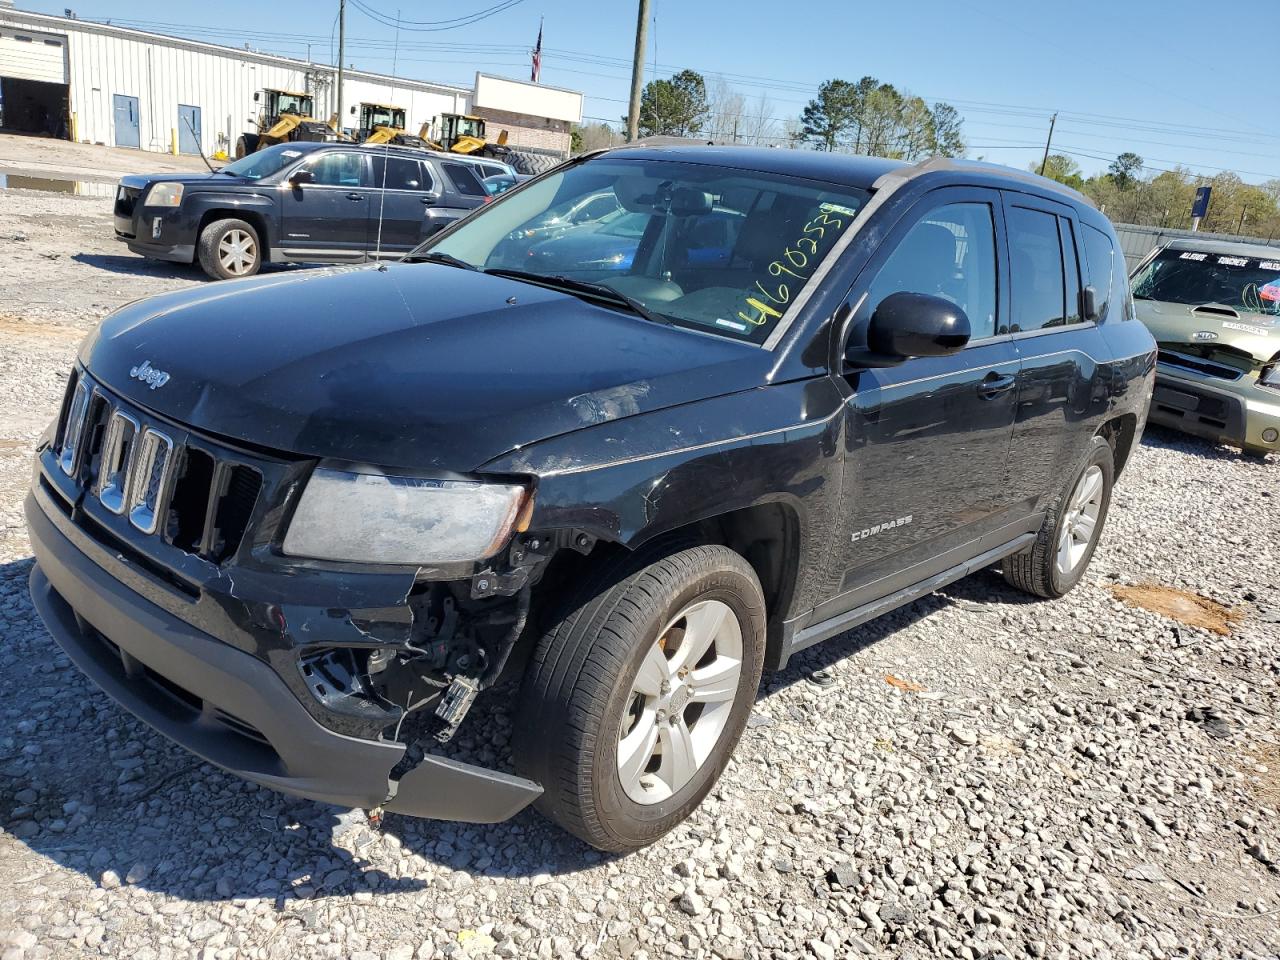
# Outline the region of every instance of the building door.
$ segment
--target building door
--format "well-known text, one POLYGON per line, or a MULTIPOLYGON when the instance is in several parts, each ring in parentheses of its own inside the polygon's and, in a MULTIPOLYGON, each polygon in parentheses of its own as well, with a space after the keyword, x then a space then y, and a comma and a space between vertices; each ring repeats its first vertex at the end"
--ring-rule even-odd
POLYGON ((116 146, 138 148, 140 144, 139 102, 137 97, 115 94, 113 98, 113 108, 116 146))
POLYGON ((201 111, 199 107, 180 104, 178 108, 178 130, 179 152, 183 154, 202 154, 200 145, 202 141, 201 128, 201 111))

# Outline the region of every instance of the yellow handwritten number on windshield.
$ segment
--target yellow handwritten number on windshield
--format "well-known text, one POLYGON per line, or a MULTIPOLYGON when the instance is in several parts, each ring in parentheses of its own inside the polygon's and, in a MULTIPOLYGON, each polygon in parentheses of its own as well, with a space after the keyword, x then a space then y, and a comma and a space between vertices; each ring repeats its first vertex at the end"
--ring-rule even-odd
POLYGON ((837 231, 843 229, 845 218, 834 216, 825 203, 820 213, 805 224, 802 230, 803 236, 784 249, 780 257, 770 262, 766 268, 769 275, 780 280, 775 288, 768 289, 758 280, 754 283, 759 295, 751 294, 745 298, 746 310, 737 312, 738 319, 754 326, 760 326, 772 319, 780 318, 782 314, 778 307, 785 307, 791 300, 792 292, 784 277, 791 277, 803 283, 811 276, 810 268, 819 262, 819 241, 826 238, 828 230, 837 231))

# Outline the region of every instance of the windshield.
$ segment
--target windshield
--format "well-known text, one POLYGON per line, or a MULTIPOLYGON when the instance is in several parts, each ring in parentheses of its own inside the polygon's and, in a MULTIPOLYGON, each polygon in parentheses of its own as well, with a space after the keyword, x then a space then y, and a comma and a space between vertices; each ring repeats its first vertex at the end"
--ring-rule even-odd
POLYGON ((284 93, 279 93, 276 107, 278 114, 293 114, 311 117, 313 101, 311 97, 300 95, 284 93))
POLYGON ((478 268, 514 270, 605 285, 638 303, 650 314, 670 323, 762 343, 852 222, 869 195, 861 189, 764 173, 704 165, 607 157, 563 169, 496 201, 422 249, 446 255, 478 268), (548 212, 574 210, 582 202, 595 203, 600 214, 547 231, 548 212))
POLYGON ((1246 312, 1280 315, 1280 248, 1272 259, 1169 249, 1163 251, 1134 277, 1132 286, 1134 298, 1192 305, 1217 304, 1246 312))
POLYGON ((369 127, 386 126, 398 128, 403 128, 405 114, 403 110, 378 107, 369 109, 368 122, 369 127))
POLYGON ((293 148, 286 144, 277 144, 220 167, 218 172, 235 175, 252 180, 257 180, 275 173, 288 166, 303 156, 303 152, 293 148))

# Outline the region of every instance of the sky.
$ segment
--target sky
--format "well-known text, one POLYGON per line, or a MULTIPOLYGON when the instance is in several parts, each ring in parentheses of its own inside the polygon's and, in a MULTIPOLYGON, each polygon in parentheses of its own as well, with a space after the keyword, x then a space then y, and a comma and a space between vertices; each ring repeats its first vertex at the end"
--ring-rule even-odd
MULTIPOLYGON (((1207 176, 1229 168, 1252 184, 1280 177, 1280 129, 1271 38, 1277 0, 1237 0, 1223 9, 1194 0, 1073 0, 1068 4, 1001 0, 799 0, 653 0, 645 81, 691 67, 710 79, 719 74, 749 98, 766 97, 779 121, 796 117, 824 79, 873 76, 932 101, 948 101, 962 113, 969 156, 1023 167, 1040 160, 1051 115, 1058 111, 1052 151, 1073 155, 1086 174, 1098 172, 1123 150, 1141 154, 1150 173, 1180 165, 1207 176)), ((617 123, 626 110, 638 6, 631 0, 454 0, 440 4, 347 0, 348 62, 362 69, 470 86, 476 70, 526 79, 540 20, 544 23, 542 83, 583 91, 585 117, 617 123), (395 29, 365 14, 360 5, 391 21, 446 21, 494 10, 483 19, 428 29, 395 29)), ((236 46, 331 62, 338 0, 221 0, 216 4, 166 0, 18 0, 18 8, 60 15, 69 1, 77 16, 236 46)))

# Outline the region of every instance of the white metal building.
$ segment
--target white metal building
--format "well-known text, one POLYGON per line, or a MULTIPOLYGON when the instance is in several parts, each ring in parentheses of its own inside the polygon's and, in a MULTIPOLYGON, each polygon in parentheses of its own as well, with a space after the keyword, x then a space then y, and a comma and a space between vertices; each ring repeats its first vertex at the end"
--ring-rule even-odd
MULTIPOLYGON (((17 10, 0 0, 0 129, 46 134, 86 142, 166 152, 231 151, 239 134, 251 130, 260 110, 256 95, 267 89, 309 94, 314 98, 316 119, 329 120, 336 108, 336 68, 326 65, 98 23, 17 10)), ((406 130, 416 133, 424 122, 437 129, 441 114, 470 112, 476 91, 463 87, 347 70, 344 81, 344 129, 358 128, 360 103, 388 104, 406 109, 406 130)), ((521 90, 535 85, 510 80, 506 98, 488 106, 504 104, 532 130, 563 126, 562 114, 574 112, 563 96, 551 98, 521 90), (522 116, 527 104, 544 102, 553 103, 556 117, 522 116)), ((577 99, 577 116, 581 115, 581 94, 569 94, 577 99)), ((568 150, 567 126, 562 150, 568 150)))

